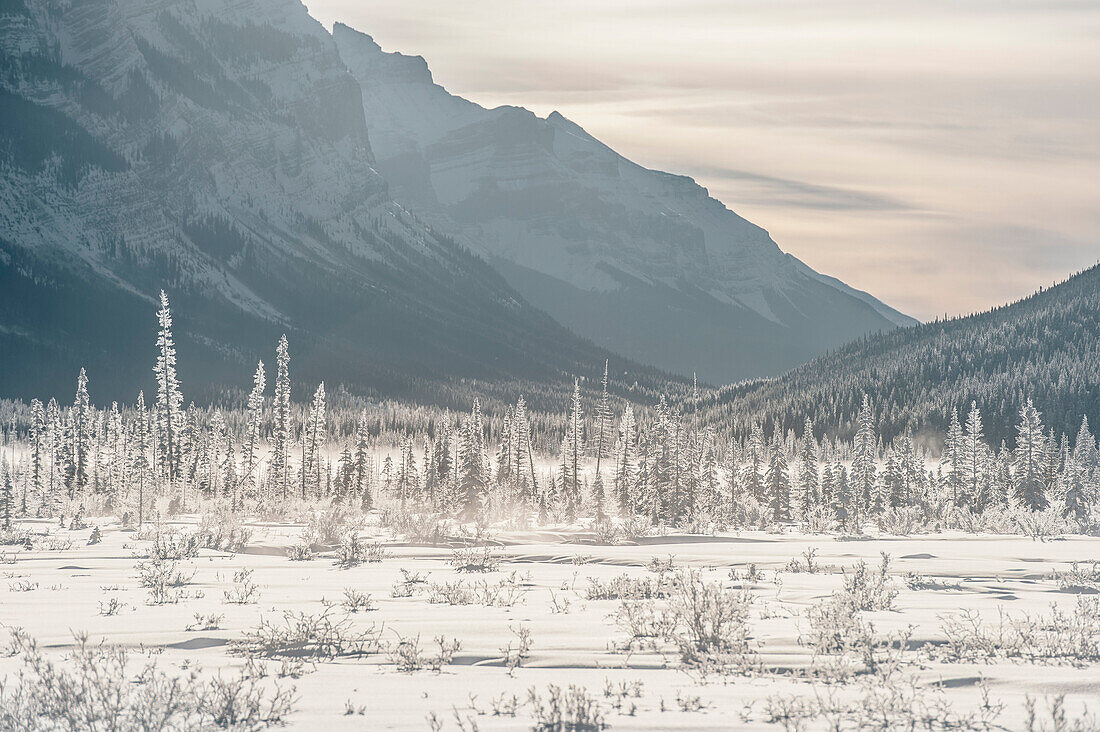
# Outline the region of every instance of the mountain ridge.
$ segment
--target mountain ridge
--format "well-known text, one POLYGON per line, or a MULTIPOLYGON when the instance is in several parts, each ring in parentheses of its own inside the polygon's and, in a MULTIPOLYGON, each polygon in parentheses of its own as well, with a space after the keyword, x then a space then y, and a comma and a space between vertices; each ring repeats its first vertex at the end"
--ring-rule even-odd
MULTIPOLYGON (((529 304, 466 247, 390 199, 388 183, 375 167, 358 84, 347 71, 330 35, 297 0, 168 0, 152 5, 140 0, 94 0, 78 3, 39 0, 0 7, 0 102, 5 113, 0 120, 0 378, 7 395, 68 394, 76 371, 86 365, 101 398, 134 399, 125 389, 149 382, 155 296, 166 288, 175 310, 182 376, 193 391, 246 383, 258 357, 268 358, 281 332, 290 334, 295 380, 336 382, 380 393, 409 395, 429 381, 507 378, 571 384, 573 374, 596 374, 611 353, 574 335, 529 304)), ((669 381, 657 371, 618 358, 631 379, 669 381)))
POLYGON ((544 119, 521 107, 484 108, 437 85, 423 57, 384 51, 372 36, 335 22, 332 33, 343 59, 363 90, 364 109, 381 172, 391 181, 394 197, 460 237, 493 264, 529 300, 580 334, 639 360, 684 374, 697 373, 714 383, 779 372, 864 333, 917 322, 834 278, 820 274, 779 248, 766 231, 735 213, 690 177, 646 168, 625 158, 556 110, 544 119), (652 327, 670 307, 683 313, 679 321, 652 327))
POLYGON ((852 430, 864 393, 871 398, 885 439, 903 433, 943 432, 955 409, 963 420, 973 401, 980 408, 988 437, 995 442, 1013 439, 1020 408, 1031 398, 1048 425, 1058 433, 1076 434, 1083 413, 1093 425, 1100 423, 1100 264, 1019 300, 979 313, 942 320, 859 339, 777 377, 719 388, 711 409, 742 424, 758 419, 770 428, 801 430, 801 421, 808 417, 821 429, 839 424, 841 432, 852 430))

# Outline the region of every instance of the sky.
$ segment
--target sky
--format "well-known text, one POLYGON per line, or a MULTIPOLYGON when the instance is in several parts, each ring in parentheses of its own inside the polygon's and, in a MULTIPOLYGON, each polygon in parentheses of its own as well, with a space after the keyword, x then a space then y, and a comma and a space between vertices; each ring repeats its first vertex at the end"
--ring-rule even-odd
POLYGON ((306 0, 312 14, 328 26, 337 19, 373 36, 385 50, 423 55, 440 85, 487 107, 508 104, 527 107, 541 116, 558 111, 622 154, 644 166, 690 175, 735 212, 767 229, 783 250, 919 319, 970 313, 1013 300, 1100 261, 1100 1, 1047 0, 553 0, 306 0))

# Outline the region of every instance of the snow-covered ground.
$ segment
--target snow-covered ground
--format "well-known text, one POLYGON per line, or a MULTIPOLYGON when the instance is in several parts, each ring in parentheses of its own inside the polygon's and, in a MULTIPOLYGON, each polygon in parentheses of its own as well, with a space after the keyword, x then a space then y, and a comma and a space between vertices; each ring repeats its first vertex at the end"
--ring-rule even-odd
MULTIPOLYGON (((1052 571, 1067 571, 1071 562, 1100 559, 1100 538, 1076 537, 1042 543, 1025 538, 955 534, 842 541, 834 537, 744 532, 730 536, 647 536, 630 545, 594 545, 575 531, 494 534, 491 552, 502 560, 493 572, 460 572, 452 566, 453 548, 403 545, 381 530, 364 530, 363 541, 385 543, 385 558, 341 569, 330 552, 299 562, 288 558, 288 548, 297 543, 304 526, 254 523, 247 547, 238 555, 204 549, 177 566, 195 574, 178 602, 152 606, 136 575, 152 541, 114 523, 101 523, 102 542, 88 546, 90 528, 71 532, 48 523, 25 522, 23 528, 53 535, 25 547, 0 547, 0 625, 23 628, 51 658, 61 658, 74 646, 74 632, 152 654, 160 668, 207 675, 238 673, 249 661, 231 645, 265 618, 281 623, 283 611, 322 612, 328 602, 335 617, 345 616, 345 590, 370 594, 372 609, 347 614, 352 628, 380 630, 379 643, 392 649, 400 639, 417 638, 426 654, 438 635, 462 645, 442 671, 400 672, 385 649, 363 656, 307 664, 300 677, 282 681, 296 686, 297 702, 287 727, 301 730, 430 729, 434 712, 442 729, 531 729, 535 723, 527 695, 532 686, 546 698, 548 685, 583 685, 598 701, 611 729, 691 729, 774 728, 778 696, 850 703, 875 696, 930 709, 942 700, 958 713, 979 708, 984 686, 992 702, 1005 704, 997 723, 1011 729, 1025 728, 1025 696, 1034 696, 1040 717, 1055 696, 1064 694, 1071 717, 1081 714, 1081 705, 1100 706, 1100 671, 1094 661, 957 663, 942 661, 943 619, 971 608, 993 623, 1001 610, 1010 618, 1048 616, 1054 603, 1070 612, 1079 597, 1061 587, 1052 571), (660 574, 645 565, 671 556, 674 567, 700 569, 702 579, 749 589, 753 597, 748 623, 754 671, 700 676, 686 672, 675 649, 629 655, 614 649, 627 638, 613 618, 622 601, 587 599, 590 580, 605 583, 619 575, 655 579, 660 574), (876 570, 882 551, 891 556, 889 585, 898 590, 893 609, 861 613, 882 639, 912 627, 896 672, 860 673, 844 681, 808 680, 803 671, 826 668, 807 642, 810 608, 838 592, 860 559, 876 570), (509 608, 429 602, 427 585, 460 582, 470 587, 484 580, 490 587, 513 579, 517 602, 509 608), (224 597, 241 569, 249 569, 258 592, 255 602, 234 605, 224 597), (503 661, 502 646, 517 647, 519 628, 530 629, 530 653, 511 673, 503 661), (394 596, 404 571, 425 577, 410 597, 394 596), (812 549, 819 572, 793 571, 787 564, 812 549), (619 704, 605 689, 623 684, 634 690, 619 704), (213 617, 212 629, 188 630, 198 616, 213 617), (520 702, 513 717, 507 707, 512 694, 520 702), (760 576, 746 575, 754 564, 760 576)), ((0 657, 0 677, 18 672, 19 656, 0 657)), ((827 728, 829 720, 820 716, 802 725, 788 719, 788 729, 827 728)), ((190 530, 195 521, 163 525, 162 530, 190 530)), ((258 661, 274 678, 281 662, 258 661)))

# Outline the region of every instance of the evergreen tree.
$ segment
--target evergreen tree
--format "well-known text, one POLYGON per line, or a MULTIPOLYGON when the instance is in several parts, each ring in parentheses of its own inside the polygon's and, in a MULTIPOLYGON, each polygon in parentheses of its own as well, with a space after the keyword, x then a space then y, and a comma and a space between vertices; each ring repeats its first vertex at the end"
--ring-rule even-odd
POLYGON ((1030 398, 1020 410, 1020 418, 1017 427, 1017 438, 1013 470, 1017 498, 1025 507, 1033 511, 1046 509, 1048 502, 1043 477, 1046 440, 1040 414, 1033 405, 1030 398))
POLYGON ((30 462, 30 487, 39 508, 39 516, 42 516, 42 507, 48 503, 44 479, 45 463, 47 448, 47 433, 46 412, 41 401, 37 399, 31 399, 31 426, 29 434, 30 462))
POLYGON ((0 459, 0 529, 11 532, 13 525, 13 514, 15 510, 15 499, 12 473, 5 460, 0 459))
POLYGON ((596 432, 596 473, 597 479, 601 474, 601 460, 607 449, 607 442, 610 438, 612 427, 611 423, 612 417, 609 392, 608 391, 608 362, 606 359, 602 380, 601 396, 596 408, 595 415, 596 424, 595 428, 596 432))
POLYGON ((765 490, 768 503, 774 519, 780 521, 790 521, 790 487, 787 463, 783 447, 777 440, 773 439, 769 452, 768 464, 765 476, 765 490))
POLYGON ((288 342, 284 333, 278 342, 276 359, 277 369, 273 405, 273 423, 272 440, 273 454, 271 464, 274 482, 280 497, 286 500, 290 477, 291 416, 290 407, 291 390, 289 372, 289 364, 290 360, 288 342))
POLYGON ((143 393, 139 391, 132 428, 131 442, 133 446, 131 466, 138 490, 138 504, 137 508, 139 528, 143 525, 146 489, 152 482, 151 470, 152 466, 149 456, 151 446, 149 421, 143 393))
POLYGON ((958 454, 961 474, 959 482, 961 486, 960 499, 962 504, 971 506, 972 510, 979 511, 984 509, 985 500, 983 488, 983 474, 986 463, 986 451, 982 422, 980 412, 976 402, 972 402, 958 454))
POLYGON ((357 422, 354 461, 354 492, 359 496, 363 509, 370 509, 373 503, 373 498, 370 491, 371 465, 371 460, 369 452, 370 442, 367 413, 365 409, 360 412, 357 422))
POLYGON ((560 464, 562 489, 567 514, 570 519, 575 518, 580 502, 581 495, 580 482, 580 464, 583 448, 583 415, 579 380, 575 379, 573 394, 562 443, 560 464))
POLYGON ((460 517, 464 520, 471 520, 478 516, 483 507, 488 489, 484 464, 483 425, 479 399, 475 399, 471 414, 464 422, 459 447, 459 482, 457 487, 460 495, 460 517))
POLYGON ((153 370, 157 383, 157 442, 159 453, 158 457, 162 476, 171 483, 176 482, 181 476, 182 447, 180 443, 183 426, 182 404, 183 399, 176 371, 176 354, 172 330, 172 317, 166 293, 162 290, 160 294, 160 308, 157 312, 158 326, 156 363, 153 370))
POLYGON ((67 424, 67 444, 66 486, 70 500, 79 494, 83 494, 88 481, 89 445, 92 427, 90 402, 87 387, 88 381, 85 370, 81 368, 78 376, 77 389, 67 424))
POLYGON ((616 459, 614 483, 613 487, 615 496, 618 502, 619 510, 623 515, 634 514, 635 502, 633 491, 636 456, 636 444, 637 438, 634 412, 632 405, 627 405, 620 422, 616 447, 616 459))
POLYGON ((962 454, 964 437, 957 410, 953 409, 943 448, 941 463, 946 470, 946 479, 952 504, 956 506, 961 505, 962 471, 963 458, 962 454))
POLYGON ((322 494, 322 475, 324 468, 323 450, 326 440, 326 397, 324 385, 322 381, 315 390, 311 403, 308 419, 303 438, 304 454, 302 469, 303 476, 302 487, 304 500, 310 490, 316 497, 322 494))
POLYGON ((871 403, 868 396, 864 395, 857 421, 857 429, 853 442, 852 467, 850 477, 853 502, 849 507, 858 519, 871 506, 876 477, 877 440, 871 403))
POLYGON ((767 447, 764 437, 762 428, 758 423, 754 422, 751 427, 749 439, 746 449, 746 462, 743 472, 742 484, 745 490, 757 500, 763 502, 764 498, 763 481, 763 476, 767 461, 767 447))
POLYGON ((253 379, 253 387, 247 400, 247 422, 245 439, 242 446, 243 474, 240 481, 241 491, 249 500, 255 500, 259 466, 258 452, 261 436, 266 378, 263 361, 259 360, 253 379))
POLYGON ((803 434, 799 444, 798 476, 797 480, 799 501, 803 515, 812 508, 822 503, 817 440, 814 436, 812 423, 807 417, 803 429, 803 434))

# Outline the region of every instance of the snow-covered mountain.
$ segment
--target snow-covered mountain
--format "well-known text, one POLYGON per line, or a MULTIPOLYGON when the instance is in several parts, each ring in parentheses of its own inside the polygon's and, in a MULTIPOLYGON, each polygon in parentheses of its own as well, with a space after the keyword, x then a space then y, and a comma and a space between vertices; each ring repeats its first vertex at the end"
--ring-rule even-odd
POLYGON ((342 59, 360 85, 366 120, 379 170, 387 178, 396 199, 482 254, 524 297, 578 333, 639 361, 717 382, 777 373, 860 335, 916 322, 867 295, 819 273, 779 249, 766 231, 735 214, 690 178, 647 169, 626 159, 556 112, 543 119, 519 107, 484 108, 436 86, 424 58, 384 52, 371 37, 338 23, 332 31, 342 59))
POLYGON ((246 383, 258 356, 269 357, 280 332, 290 332, 294 376, 396 390, 426 379, 505 376, 564 381, 569 373, 602 367, 606 352, 581 339, 526 302, 485 262, 393 201, 372 153, 359 86, 342 61, 331 35, 295 0, 5 0, 0 12, 0 394, 68 393, 78 367, 86 364, 98 399, 136 397, 116 390, 150 379, 156 292, 166 288, 175 309, 182 379, 195 390, 199 384, 246 383))

